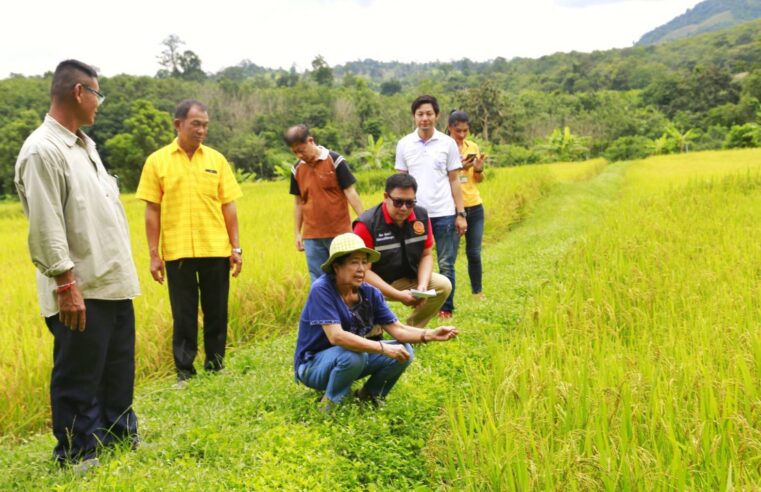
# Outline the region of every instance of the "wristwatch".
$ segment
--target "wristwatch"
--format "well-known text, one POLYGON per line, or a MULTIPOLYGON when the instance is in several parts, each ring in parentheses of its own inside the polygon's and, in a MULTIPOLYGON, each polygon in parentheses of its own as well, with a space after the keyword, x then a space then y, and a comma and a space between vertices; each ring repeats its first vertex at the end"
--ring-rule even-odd
POLYGON ((242 255, 242 248, 238 247, 239 248, 232 248, 232 253, 235 253, 239 255, 242 255))
POLYGON ((467 216, 465 211, 458 211, 460 212, 456 212, 456 215, 461 217, 466 218, 467 216))

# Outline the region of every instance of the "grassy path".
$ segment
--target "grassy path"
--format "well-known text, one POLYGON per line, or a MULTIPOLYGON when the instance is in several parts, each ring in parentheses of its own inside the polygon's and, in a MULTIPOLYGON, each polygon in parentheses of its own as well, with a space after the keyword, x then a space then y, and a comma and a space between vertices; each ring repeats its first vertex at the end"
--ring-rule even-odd
MULTIPOLYGON (((172 390, 167 380, 144 387, 135 404, 146 445, 135 453, 119 449, 103 459, 101 468, 81 479, 57 470, 48 460, 53 438, 47 434, 32 437, 22 444, 0 448, 0 489, 59 489, 178 490, 293 489, 314 490, 375 489, 424 490, 442 485, 444 474, 437 466, 437 448, 447 437, 440 409, 468 389, 468 370, 489 363, 490 348, 511 333, 536 288, 551 280, 558 264, 574 242, 598 222, 616 199, 622 180, 623 166, 615 164, 587 182, 557 184, 550 194, 538 203, 524 223, 499 240, 493 238, 486 248, 485 265, 488 301, 478 304, 461 302, 456 324, 463 330, 461 339, 451 344, 434 344, 418 348, 415 363, 393 392, 387 406, 375 411, 350 402, 330 417, 314 410, 314 392, 292 382, 291 361, 295 333, 260 343, 231 357, 225 374, 197 377, 185 391, 172 390)), ((466 286, 467 276, 461 262, 458 267, 459 285, 466 286)))

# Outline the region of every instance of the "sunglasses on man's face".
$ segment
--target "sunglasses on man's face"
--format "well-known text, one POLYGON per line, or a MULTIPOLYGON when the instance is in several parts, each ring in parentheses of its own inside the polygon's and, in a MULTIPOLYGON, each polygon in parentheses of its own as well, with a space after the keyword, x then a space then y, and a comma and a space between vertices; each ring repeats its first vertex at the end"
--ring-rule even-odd
POLYGON ((405 207, 408 209, 412 209, 416 204, 416 199, 403 199, 399 198, 389 197, 393 204, 397 208, 401 208, 405 207))

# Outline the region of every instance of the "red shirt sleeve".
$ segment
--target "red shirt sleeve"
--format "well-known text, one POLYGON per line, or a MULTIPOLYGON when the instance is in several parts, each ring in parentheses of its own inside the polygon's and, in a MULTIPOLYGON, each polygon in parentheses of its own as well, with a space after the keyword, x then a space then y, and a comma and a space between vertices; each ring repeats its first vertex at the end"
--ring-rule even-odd
POLYGON ((353 232, 360 237, 368 248, 374 248, 374 241, 370 232, 365 224, 361 222, 357 222, 354 227, 353 232))
POLYGON ((432 227, 431 222, 429 217, 427 226, 428 232, 426 239, 424 243, 424 248, 426 249, 431 248, 434 244, 434 240, 432 232, 432 227))

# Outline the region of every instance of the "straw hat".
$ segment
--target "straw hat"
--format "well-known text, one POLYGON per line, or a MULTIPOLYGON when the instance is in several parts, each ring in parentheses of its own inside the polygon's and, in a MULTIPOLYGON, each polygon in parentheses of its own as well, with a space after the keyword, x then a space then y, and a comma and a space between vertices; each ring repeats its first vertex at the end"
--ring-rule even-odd
POLYGON ((331 243, 330 248, 330 256, 328 260, 321 265, 321 269, 325 272, 329 273, 333 262, 340 257, 348 255, 355 252, 360 251, 368 254, 369 262, 374 263, 380 259, 380 253, 372 249, 367 248, 363 240, 357 235, 353 233, 345 233, 335 237, 331 243))

